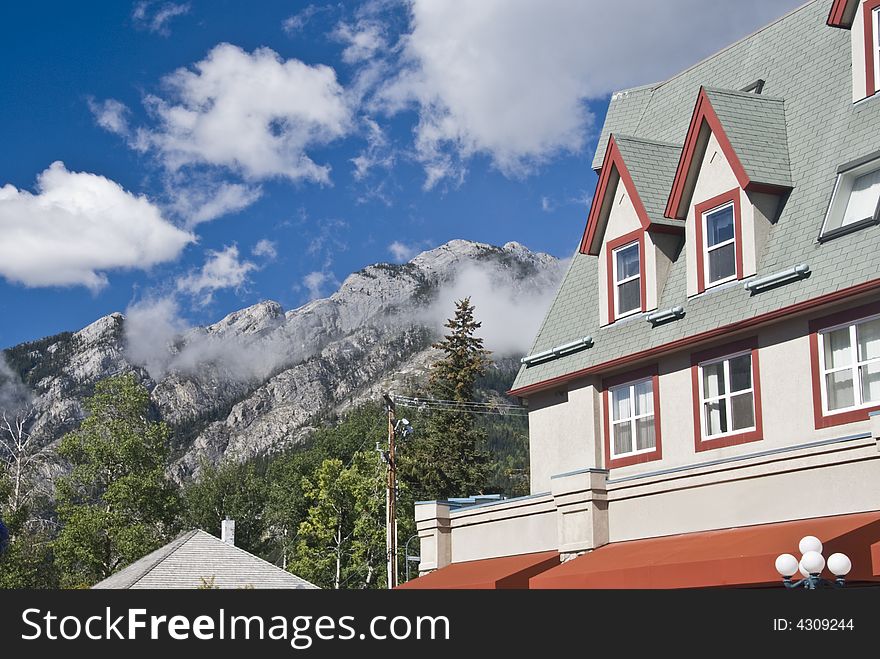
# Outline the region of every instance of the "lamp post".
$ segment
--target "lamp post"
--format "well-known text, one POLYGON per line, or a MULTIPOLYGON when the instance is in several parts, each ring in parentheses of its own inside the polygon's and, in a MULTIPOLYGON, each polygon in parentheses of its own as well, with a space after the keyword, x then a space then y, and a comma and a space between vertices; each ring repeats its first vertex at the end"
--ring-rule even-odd
POLYGON ((806 536, 799 541, 799 550, 802 556, 799 562, 793 554, 780 554, 775 561, 775 568, 782 577, 785 588, 796 588, 801 587, 812 590, 822 587, 828 587, 841 588, 845 586, 845 577, 851 571, 852 563, 847 555, 840 553, 833 553, 826 561, 822 554, 823 547, 821 541, 814 536, 806 536), (831 573, 835 575, 835 581, 828 581, 820 576, 826 565, 831 573), (792 576, 799 572, 804 577, 798 581, 793 583, 792 576))

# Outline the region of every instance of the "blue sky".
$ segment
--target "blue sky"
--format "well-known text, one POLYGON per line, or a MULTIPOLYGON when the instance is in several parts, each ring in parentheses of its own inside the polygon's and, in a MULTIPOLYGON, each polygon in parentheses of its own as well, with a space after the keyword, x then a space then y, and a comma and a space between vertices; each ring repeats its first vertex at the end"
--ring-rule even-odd
POLYGON ((375 261, 399 261, 456 237, 498 244, 513 240, 564 258, 576 247, 596 180, 589 163, 611 91, 665 78, 798 5, 791 0, 707 3, 696 0, 653 2, 542 2, 377 0, 355 3, 118 0, 113 2, 18 3, 5 7, 0 34, 0 144, 0 347, 83 326, 101 316, 150 299, 173 298, 187 323, 205 323, 260 300, 275 299, 288 309, 332 292, 347 274, 375 261), (634 28, 615 37, 609 25, 622 19, 634 28))

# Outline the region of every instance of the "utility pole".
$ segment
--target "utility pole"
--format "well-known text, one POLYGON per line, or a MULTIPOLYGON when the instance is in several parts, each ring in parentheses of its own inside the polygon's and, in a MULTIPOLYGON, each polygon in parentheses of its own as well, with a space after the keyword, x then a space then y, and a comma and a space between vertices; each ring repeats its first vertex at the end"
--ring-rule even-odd
POLYGON ((392 398, 387 394, 383 394, 387 414, 388 430, 388 450, 386 462, 387 466, 386 519, 387 582, 389 590, 397 585, 397 531, 396 508, 396 491, 397 487, 396 470, 395 425, 395 404, 392 398))

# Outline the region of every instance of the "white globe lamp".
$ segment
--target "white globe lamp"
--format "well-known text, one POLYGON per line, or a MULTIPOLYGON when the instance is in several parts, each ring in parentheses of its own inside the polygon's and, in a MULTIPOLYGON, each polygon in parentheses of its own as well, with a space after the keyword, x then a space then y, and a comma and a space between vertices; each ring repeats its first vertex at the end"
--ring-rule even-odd
POLYGON ((833 553, 828 559, 827 563, 829 571, 837 577, 844 577, 849 574, 852 568, 851 560, 845 554, 839 553, 833 553))
POLYGON ((819 552, 810 550, 804 553, 801 559, 800 564, 804 571, 811 575, 820 574, 825 566, 825 560, 819 552))
POLYGON ((785 578, 789 578, 798 572, 799 567, 798 560, 791 554, 782 554, 776 558, 775 567, 778 573, 785 578))
POLYGON ((821 554, 823 546, 820 540, 814 536, 806 536, 799 541, 799 551, 803 556, 809 552, 815 552, 821 554))

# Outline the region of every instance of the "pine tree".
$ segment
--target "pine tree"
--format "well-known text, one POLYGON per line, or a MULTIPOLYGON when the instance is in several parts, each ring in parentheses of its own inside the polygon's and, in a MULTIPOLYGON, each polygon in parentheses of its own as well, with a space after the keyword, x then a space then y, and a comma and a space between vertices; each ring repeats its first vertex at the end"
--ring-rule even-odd
MULTIPOLYGON (((484 448, 486 433, 477 427, 475 414, 462 405, 459 409, 431 410, 425 431, 417 434, 408 455, 402 458, 401 471, 418 498, 439 499, 480 493, 485 488, 489 471, 489 457, 484 448)), ((490 353, 483 346, 483 340, 475 335, 481 324, 474 319, 474 307, 467 298, 456 302, 455 316, 444 324, 449 331, 434 347, 444 354, 432 367, 429 382, 429 391, 432 398, 462 404, 474 401, 476 381, 485 373, 490 353)))

